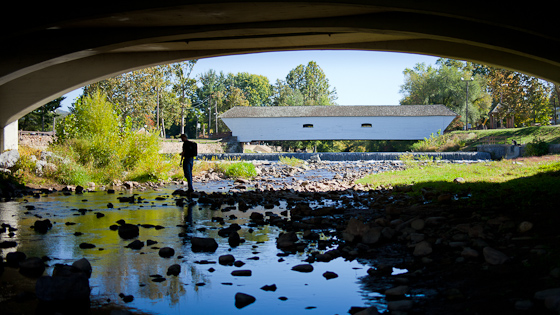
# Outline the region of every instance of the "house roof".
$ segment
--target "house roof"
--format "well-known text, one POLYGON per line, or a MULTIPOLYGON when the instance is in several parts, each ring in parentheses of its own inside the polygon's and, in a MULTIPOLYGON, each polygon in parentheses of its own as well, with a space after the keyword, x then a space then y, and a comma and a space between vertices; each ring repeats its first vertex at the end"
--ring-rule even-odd
POLYGON ((457 114, 443 105, 409 105, 387 106, 352 106, 337 105, 333 106, 284 106, 262 107, 233 107, 219 116, 221 118, 256 118, 289 117, 362 117, 405 116, 456 116, 457 114))

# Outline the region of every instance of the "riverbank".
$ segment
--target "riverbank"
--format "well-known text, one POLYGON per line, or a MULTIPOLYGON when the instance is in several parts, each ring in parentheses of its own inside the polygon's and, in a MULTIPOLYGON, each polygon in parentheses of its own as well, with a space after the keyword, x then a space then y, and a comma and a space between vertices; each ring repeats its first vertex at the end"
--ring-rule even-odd
MULTIPOLYGON (((560 298, 556 293, 560 286, 558 258, 560 254, 557 229, 558 215, 557 209, 558 156, 502 161, 514 165, 538 164, 540 170, 528 178, 521 172, 510 180, 513 187, 519 187, 520 191, 512 191, 510 186, 495 185, 491 193, 481 198, 471 184, 469 176, 447 179, 448 183, 456 188, 453 193, 440 187, 429 187, 430 180, 418 187, 410 180, 399 185, 368 183, 356 185, 355 180, 369 173, 408 175, 404 172, 392 172, 406 167, 402 161, 344 163, 338 162, 307 163, 295 166, 271 162, 256 162, 259 176, 251 181, 231 181, 212 173, 202 174, 196 178, 193 199, 198 205, 214 209, 212 217, 221 217, 223 221, 215 228, 226 229, 235 222, 231 215, 253 217, 240 225, 242 232, 262 226, 278 228, 298 240, 289 242, 278 235, 273 241, 278 251, 296 258, 299 251, 304 264, 328 268, 341 259, 359 261, 368 266, 367 272, 358 279, 363 290, 382 296, 374 305, 382 312, 389 310, 417 314, 557 314, 554 302, 560 298), (320 231, 325 236, 320 243, 325 249, 314 247, 314 234, 320 231), (393 276, 394 268, 405 271, 393 276), (531 187, 531 191, 523 192, 524 187, 531 187)), ((87 192, 68 192, 78 200, 95 197, 87 192)), ((173 197, 165 196, 159 202, 178 201, 183 194, 180 189, 173 197)), ((122 187, 118 192, 128 196, 143 190, 122 187)), ((478 165, 505 168, 494 162, 485 162, 478 165)), ((118 301, 111 303, 102 303, 103 307, 121 305, 118 301)), ((206 260, 218 260, 218 254, 208 256, 206 260)), ((319 311, 326 310, 319 304, 314 306, 319 311)), ((270 265, 269 274, 277 270, 270 265)), ((148 202, 158 202, 153 196, 148 202)), ((250 243, 239 248, 251 248, 250 243)), ((425 169, 438 166, 424 165, 425 169)))

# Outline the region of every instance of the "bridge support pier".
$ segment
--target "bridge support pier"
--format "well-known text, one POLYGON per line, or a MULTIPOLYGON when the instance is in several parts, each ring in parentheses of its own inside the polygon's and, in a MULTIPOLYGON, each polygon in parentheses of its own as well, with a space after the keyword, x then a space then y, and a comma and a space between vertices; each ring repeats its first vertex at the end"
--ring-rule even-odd
POLYGON ((0 127, 0 153, 9 150, 18 150, 18 122, 17 120, 7 125, 0 127))

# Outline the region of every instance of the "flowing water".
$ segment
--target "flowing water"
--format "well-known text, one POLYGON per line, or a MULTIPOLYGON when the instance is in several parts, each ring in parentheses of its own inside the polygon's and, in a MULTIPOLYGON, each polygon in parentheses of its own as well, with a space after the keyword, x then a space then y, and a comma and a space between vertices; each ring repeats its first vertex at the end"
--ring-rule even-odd
MULTIPOLYGON (((103 191, 66 195, 59 192, 0 203, 0 223, 6 223, 17 229, 11 237, 7 232, 0 234, 0 241, 13 240, 18 242, 17 250, 26 253, 27 257, 49 257, 46 274, 51 274, 55 263, 69 264, 83 257, 87 258, 94 268, 90 281, 92 299, 98 303, 118 303, 150 314, 264 314, 347 314, 350 307, 375 305, 381 311, 387 308, 383 295, 364 288, 359 279, 366 276, 369 266, 339 258, 327 263, 313 262, 314 271, 307 273, 296 272, 291 269, 307 258, 308 252, 284 256, 276 246, 276 239, 281 230, 273 226, 249 226, 249 216, 252 211, 262 212, 271 211, 279 215, 286 209, 284 203, 272 209, 253 208, 246 212, 238 211, 236 206, 224 205, 221 210, 211 210, 206 206, 194 203, 188 206, 177 206, 172 192, 181 187, 170 186, 158 191, 133 192, 143 200, 136 203, 120 202, 118 197, 132 196, 132 192, 126 191, 109 194, 103 191), (124 247, 133 240, 122 240, 110 227, 119 220, 141 225, 138 239, 145 242, 151 240, 158 243, 136 250, 124 247), (189 239, 178 235, 214 237, 220 246, 212 253, 192 251, 189 239), (241 226, 240 237, 246 241, 234 249, 229 246, 227 238, 218 236, 218 230, 235 222, 241 226), (256 297, 256 302, 240 309, 235 306, 234 295, 239 292, 256 297), (48 218, 54 225, 45 235, 30 229, 36 220, 48 218), (241 267, 225 266, 218 264, 219 256, 229 254, 246 264, 241 267), (175 249, 175 255, 170 258, 161 258, 157 252, 162 246, 175 249), (174 264, 181 264, 180 276, 167 275, 167 268, 174 264), (251 270, 252 276, 232 276, 232 270, 251 270), (119 296, 120 293, 134 296, 134 301, 125 304, 119 296), (327 280, 323 275, 327 270, 338 274, 337 278, 327 280), (80 249, 80 243, 92 243, 96 248, 80 249), (264 291, 261 287, 275 284, 277 289, 273 291, 264 291), (154 283, 155 275, 163 276, 164 281, 154 283), (215 217, 223 217, 225 225, 220 224, 215 217), (107 207, 110 202, 114 208, 107 207)), ((216 184, 194 186, 197 190, 218 191, 216 184)), ((2 250, 2 256, 16 248, 2 250)))

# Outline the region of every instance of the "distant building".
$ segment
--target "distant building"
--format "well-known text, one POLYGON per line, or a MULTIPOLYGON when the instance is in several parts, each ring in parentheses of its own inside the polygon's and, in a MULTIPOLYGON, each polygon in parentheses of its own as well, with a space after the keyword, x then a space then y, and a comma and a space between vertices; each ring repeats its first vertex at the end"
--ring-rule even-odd
POLYGON ((402 105, 398 106, 292 106, 270 107, 235 107, 223 113, 220 117, 240 142, 284 140, 416 140, 428 137, 439 130, 444 131, 457 114, 443 105, 402 105))
POLYGON ((489 113, 489 124, 488 129, 507 128, 514 128, 514 118, 512 114, 509 110, 504 109, 504 106, 499 102, 489 113))

